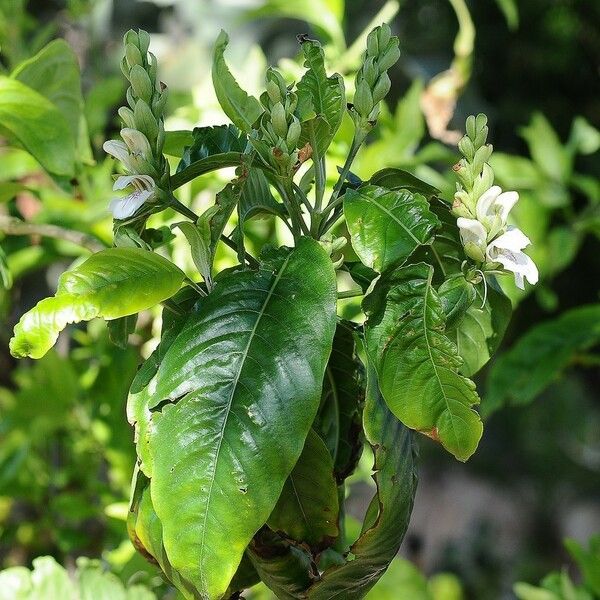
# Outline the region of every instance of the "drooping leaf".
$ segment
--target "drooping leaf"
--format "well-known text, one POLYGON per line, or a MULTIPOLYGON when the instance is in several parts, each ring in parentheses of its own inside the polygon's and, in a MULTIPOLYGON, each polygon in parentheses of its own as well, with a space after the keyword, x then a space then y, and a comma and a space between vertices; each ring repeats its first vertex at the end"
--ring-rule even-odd
POLYGON ((27 356, 39 359, 53 346, 61 330, 68 324, 99 317, 109 320, 127 316, 149 308, 173 295, 179 288, 184 278, 183 272, 168 260, 154 253, 142 249, 126 248, 111 248, 94 254, 77 267, 60 275, 56 296, 42 300, 23 316, 15 328, 14 336, 9 343, 12 355, 21 358, 27 356))
POLYGON ((267 522, 270 528, 297 542, 307 544, 317 552, 330 545, 339 533, 338 526, 338 503, 337 488, 333 471, 333 460, 326 445, 316 432, 311 429, 307 437, 303 451, 287 480, 275 507, 267 522))
POLYGON ((247 94, 239 85, 231 73, 224 59, 224 53, 229 41, 227 33, 222 30, 216 41, 213 55, 212 78, 213 84, 217 98, 224 112, 239 129, 247 133, 251 131, 254 124, 263 112, 263 108, 257 99, 247 94))
POLYGON ((20 143, 51 175, 72 176, 74 172, 75 149, 68 122, 56 106, 36 91, 17 80, 2 76, 0 80, 0 131, 11 140, 20 143))
POLYGON ((486 415, 505 404, 522 405, 531 402, 566 369, 574 355, 598 344, 600 340, 600 304, 595 305, 581 306, 566 312, 557 318, 537 325, 520 338, 514 346, 495 361, 488 378, 488 386, 484 406, 486 415))
POLYGON ((445 316, 442 303, 432 285, 433 267, 422 263, 401 268, 379 279, 372 292, 363 300, 363 308, 368 317, 365 327, 366 348, 377 372, 382 394, 391 410, 404 424, 437 440, 459 460, 466 461, 476 449, 483 430, 479 416, 472 406, 480 403, 473 382, 458 373, 462 361, 455 345, 445 334, 445 316))
POLYGON ((417 483, 414 451, 411 432, 397 420, 387 407, 378 389, 376 376, 372 371, 369 375, 363 421, 366 438, 373 449, 375 459, 373 477, 377 486, 377 494, 372 503, 372 518, 367 518, 360 536, 350 549, 353 559, 340 566, 334 566, 326 570, 321 577, 309 590, 307 596, 308 600, 329 600, 333 598, 348 600, 359 600, 372 588, 385 571, 397 553, 409 523, 417 483))
POLYGON ((487 292, 483 292, 482 283, 477 286, 475 299, 466 311, 462 319, 449 334, 452 340, 456 342, 458 352, 463 361, 459 371, 467 377, 472 377, 486 364, 495 353, 503 338, 512 314, 512 306, 510 300, 503 293, 493 278, 489 277, 487 284, 487 292))
POLYGON ((52 41, 33 57, 20 64, 10 76, 33 89, 52 102, 59 110, 69 125, 73 144, 78 145, 83 108, 79 64, 75 53, 66 41, 62 39, 52 41))
POLYGON ((361 373, 362 366, 355 353, 355 342, 351 324, 341 321, 337 326, 331 354, 326 371, 322 399, 318 416, 315 422, 319 433, 327 445, 334 460, 336 477, 340 483, 354 471, 362 452, 362 406, 364 399, 364 390, 361 373))
MULTIPOLYGON (((213 254, 211 251, 211 241, 210 216, 205 213, 198 220, 195 224, 188 221, 178 223, 177 226, 184 234, 190 246, 193 261, 198 271, 209 286, 212 280, 211 274, 213 259, 213 254)), ((215 212, 219 207, 211 207, 208 211, 215 212)))
POLYGON ((177 172, 181 171, 188 167, 193 163, 213 156, 229 153, 243 153, 246 149, 248 143, 246 134, 233 125, 219 125, 221 126, 203 127, 198 127, 193 130, 192 135, 193 142, 184 150, 181 160, 178 165, 177 172))
POLYGON ((170 563, 207 598, 218 598, 225 592, 253 535, 267 520, 277 502, 285 482, 300 455, 318 407, 323 377, 335 329, 336 284, 331 260, 317 242, 303 237, 292 251, 281 250, 265 258, 260 270, 227 272, 217 279, 210 295, 202 301, 202 309, 192 314, 164 357, 155 376, 141 392, 130 395, 130 404, 145 404, 153 420, 144 441, 152 458, 141 465, 150 479, 152 502, 163 526, 164 544, 170 563), (223 531, 227 531, 227 544, 223 544, 223 531))
POLYGON ((340 125, 345 112, 346 103, 343 79, 338 73, 328 77, 325 69, 324 54, 321 44, 317 41, 302 37, 301 42, 302 49, 305 59, 304 65, 307 69, 297 86, 298 100, 297 113, 303 125, 300 145, 309 142, 319 157, 323 156, 340 125), (320 135, 316 136, 314 131, 307 130, 315 127, 315 119, 319 115, 328 127, 324 128, 320 135), (317 145, 313 140, 318 140, 317 145))
POLYGON ((316 572, 316 567, 305 552, 287 543, 276 534, 264 527, 254 538, 248 548, 247 552, 250 559, 261 579, 270 590, 274 592, 279 600, 299 600, 305 597, 305 591, 309 587, 316 572))
POLYGON ((414 193, 417 193, 429 198, 440 195, 441 191, 431 185, 426 183, 407 171, 396 168, 385 168, 375 173, 369 181, 369 184, 389 189, 406 189, 414 193))
POLYGON ((429 202, 421 195, 412 193, 406 190, 389 190, 376 186, 369 185, 356 190, 348 189, 344 197, 344 212, 354 250, 365 265, 381 272, 391 267, 401 265, 420 245, 432 243, 434 229, 440 224, 437 218, 429 209, 429 202))

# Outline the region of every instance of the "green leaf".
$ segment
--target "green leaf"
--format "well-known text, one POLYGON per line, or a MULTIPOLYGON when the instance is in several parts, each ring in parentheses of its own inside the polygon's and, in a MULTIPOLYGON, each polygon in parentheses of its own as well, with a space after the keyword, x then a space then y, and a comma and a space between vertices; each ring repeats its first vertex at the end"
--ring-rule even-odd
POLYGON ((496 351, 504 335, 512 314, 512 306, 510 301, 503 293, 493 278, 488 277, 486 298, 484 303, 484 293, 481 283, 477 288, 473 288, 472 300, 466 308, 459 322, 453 322, 453 314, 447 310, 445 303, 447 299, 446 290, 442 285, 438 291, 443 304, 447 319, 446 326, 449 331, 449 337, 456 343, 459 355, 463 359, 463 363, 459 369, 460 373, 468 377, 475 375, 490 359, 496 351))
POLYGON ((0 76, 0 130, 13 141, 17 141, 33 156, 37 159, 43 168, 53 175, 72 176, 74 172, 75 149, 71 136, 71 131, 68 123, 57 107, 39 93, 17 80, 0 76))
POLYGON ((238 152, 227 152, 204 158, 192 163, 188 166, 171 176, 171 189, 174 190, 197 177, 216 170, 229 167, 236 167, 244 163, 244 155, 238 152))
POLYGON ((343 78, 337 73, 328 78, 325 68, 324 52, 319 42, 303 37, 300 42, 305 59, 304 65, 307 69, 297 86, 298 102, 297 113, 303 125, 303 133, 300 145, 312 139, 318 139, 317 147, 312 146, 318 157, 323 156, 340 126, 345 112, 346 104, 343 78), (319 116, 323 118, 328 126, 326 134, 322 132, 318 137, 305 130, 310 122, 314 126, 314 116, 319 116))
POLYGON ((554 181, 566 182, 570 174, 572 166, 569 154, 562 145, 556 132, 543 114, 535 112, 528 126, 521 128, 520 133, 527 143, 532 157, 542 171, 554 181))
POLYGON ((305 597, 304 592, 310 585, 312 581, 311 577, 316 569, 307 554, 300 549, 291 546, 274 533, 264 527, 254 538, 248 548, 248 555, 261 579, 276 595, 279 600, 298 600, 305 597))
POLYGON ((241 132, 233 125, 219 125, 221 126, 203 127, 195 128, 191 134, 193 141, 184 151, 180 162, 177 168, 177 173, 188 167, 193 163, 207 158, 232 152, 241 154, 245 152, 248 142, 246 134, 241 132))
POLYGON ((505 404, 522 405, 531 402, 564 371, 577 353, 585 351, 600 341, 600 304, 595 305, 581 306, 566 312, 557 318, 535 326, 522 336, 512 348, 496 360, 489 374, 487 392, 484 406, 486 415, 505 404))
POLYGON ((339 534, 338 525, 338 514, 339 510, 337 488, 333 473, 333 460, 326 445, 316 432, 311 429, 307 437, 303 451, 287 480, 275 507, 266 524, 276 532, 300 543, 306 543, 317 552, 329 546, 339 534))
POLYGON ((506 20, 509 29, 514 30, 518 27, 519 23, 519 15, 518 8, 516 0, 496 0, 498 6, 502 12, 506 20))
POLYGON ((362 405, 364 398, 364 387, 362 383, 362 366, 356 355, 355 341, 351 323, 340 321, 337 326, 331 355, 327 366, 321 404, 316 422, 317 430, 327 445, 334 460, 337 482, 342 482, 355 470, 362 451, 362 405))
POLYGON ((249 95, 240 87, 230 71, 224 59, 224 53, 230 39, 227 34, 222 29, 216 41, 213 55, 212 76, 213 84, 217 98, 224 112, 239 129, 247 133, 251 131, 255 122, 263 112, 263 108, 257 99, 249 95))
POLYGON ((134 333, 137 322, 138 315, 137 314, 130 315, 109 321, 108 326, 109 337, 112 343, 123 349, 128 347, 128 340, 130 334, 134 333))
POLYGON ((363 524, 363 532, 350 549, 353 559, 340 566, 334 566, 326 570, 321 577, 309 590, 307 596, 309 600, 329 600, 333 598, 348 600, 359 600, 375 585, 397 553, 409 523, 417 481, 414 450, 411 432, 399 422, 389 410, 379 392, 375 375, 370 371, 363 420, 366 438, 373 449, 375 460, 373 469, 377 492, 372 504, 375 509, 373 522, 363 524))
POLYGON ((574 152, 586 155, 593 154, 600 149, 600 131, 589 123, 585 118, 578 116, 573 121, 569 138, 568 145, 574 152))
POLYGON ((472 304, 476 297, 475 287, 461 274, 455 274, 447 278, 438 289, 438 293, 446 319, 446 329, 449 330, 457 326, 463 319, 467 311, 472 304))
POLYGON ((69 125, 73 144, 77 145, 79 140, 80 128, 83 111, 83 101, 81 86, 79 64, 75 54, 67 42, 61 38, 51 42, 33 57, 22 63, 12 72, 11 77, 33 89, 52 102, 59 110, 69 125))
MULTIPOLYGON (((180 222, 175 225, 184 233, 187 240, 190 245, 192 258, 195 265, 205 282, 210 285, 212 280, 211 275, 213 259, 213 255, 211 251, 211 233, 209 221, 210 216, 205 213, 198 220, 195 224, 188 222, 180 222)), ((209 211, 213 212, 215 207, 211 207, 209 211)))
POLYGON ((369 185, 356 190, 348 189, 344 197, 344 212, 353 248, 363 263, 379 272, 383 272, 391 267, 401 265, 421 245, 433 242, 434 229, 440 224, 437 218, 429 209, 429 202, 421 195, 412 193, 406 190, 389 190, 376 186, 369 185))
POLYGON ((208 599, 218 598, 226 591, 250 540, 271 514, 287 478, 298 459, 318 408, 325 368, 331 347, 335 326, 336 286, 334 271, 329 257, 316 241, 302 237, 294 250, 274 252, 264 260, 260 271, 228 271, 218 278, 210 295, 202 300, 201 310, 193 314, 168 350, 150 384, 137 394, 131 394, 129 402, 152 412, 152 422, 146 438, 137 442, 148 447, 152 459, 141 466, 151 480, 151 499, 164 530, 164 544, 170 563, 208 599), (227 544, 223 544, 223 532, 227 530, 227 544))
POLYGON ((585 586, 591 590, 598 596, 600 596, 600 535, 596 534, 589 539, 589 549, 584 547, 573 539, 567 539, 564 543, 569 553, 577 564, 582 573, 585 586))
POLYGON ((12 355, 19 358, 25 357, 40 358, 53 346, 60 332, 68 324, 99 317, 109 320, 127 316, 149 308, 173 295, 179 288, 184 278, 183 272, 166 259, 154 253, 140 249, 128 248, 111 248, 92 255, 80 265, 60 276, 56 296, 41 301, 21 318, 15 328, 14 335, 9 344, 12 355))
POLYGON ((375 173, 369 181, 369 184, 374 185, 392 190, 402 189, 406 189, 414 193, 421 194, 427 198, 431 198, 440 195, 441 191, 431 185, 426 183, 407 171, 396 168, 385 168, 375 173))
POLYGON ((562 598, 553 592, 522 582, 518 582, 513 587, 513 591, 519 600, 562 600, 562 598))
POLYGON ((476 450, 483 428, 478 414, 471 407, 480 402, 473 382, 457 373, 462 363, 455 344, 445 336, 445 316, 442 303, 432 285, 433 267, 422 263, 401 268, 379 279, 372 292, 363 300, 363 308, 368 317, 365 327, 367 351, 377 371, 382 394, 393 413, 406 425, 437 440, 459 460, 466 461, 476 450))

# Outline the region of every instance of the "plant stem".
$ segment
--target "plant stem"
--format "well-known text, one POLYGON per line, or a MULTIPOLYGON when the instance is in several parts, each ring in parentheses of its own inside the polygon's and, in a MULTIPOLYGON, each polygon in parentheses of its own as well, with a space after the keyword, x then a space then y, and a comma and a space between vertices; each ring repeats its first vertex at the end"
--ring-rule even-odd
POLYGON ((87 249, 92 252, 98 252, 107 248, 107 246, 94 237, 81 232, 64 228, 56 225, 44 224, 37 224, 25 222, 17 218, 6 216, 0 216, 0 231, 8 235, 38 235, 67 241, 87 249))
POLYGON ((309 236, 310 232, 302 215, 301 205, 298 200, 294 191, 291 179, 286 178, 281 180, 281 190, 288 203, 288 210, 290 210, 290 218, 293 214, 292 222, 295 220, 300 229, 305 235, 309 236))
POLYGON ((338 298, 339 299, 343 299, 356 297, 361 296, 364 294, 362 290, 363 289, 353 289, 355 290, 349 290, 340 292, 339 291, 337 296, 338 298))

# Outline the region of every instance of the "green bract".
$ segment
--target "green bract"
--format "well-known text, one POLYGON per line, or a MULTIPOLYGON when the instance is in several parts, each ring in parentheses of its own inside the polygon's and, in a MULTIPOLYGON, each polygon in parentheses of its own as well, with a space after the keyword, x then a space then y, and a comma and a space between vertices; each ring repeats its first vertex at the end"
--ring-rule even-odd
MULTIPOLYGON (((363 181, 351 172, 354 159, 376 122, 392 80, 388 72, 399 57, 398 40, 385 24, 368 35, 353 102, 348 106, 342 75, 328 73, 321 43, 299 36, 305 71, 295 85, 269 67, 260 99, 249 96, 237 83, 223 57, 229 39, 223 31, 217 39, 213 60, 213 82, 220 105, 231 123, 165 135, 163 118, 167 88, 157 80, 157 65, 146 32, 126 32, 122 71, 128 80, 127 105, 120 108, 121 138, 104 146, 129 172, 116 180, 115 190, 130 188, 130 195, 112 200, 116 247, 99 252, 61 276, 55 297, 43 300, 20 320, 10 347, 14 356, 42 357, 66 325, 98 316, 114 320, 110 336, 124 346, 140 312, 164 302, 161 337, 155 350, 140 367, 130 389, 126 414, 134 429, 137 458, 127 531, 138 551, 157 565, 187 600, 231 599, 261 580, 280 598, 294 600, 364 599, 397 554, 408 525, 416 489, 415 430, 437 441, 462 462, 475 452, 483 430, 474 383, 470 379, 493 355, 509 322, 510 306, 490 273, 466 257, 454 214, 436 187, 399 168, 383 168, 363 181), (365 446, 373 452, 376 489, 357 540, 346 539, 345 489, 365 446), (199 177, 229 166, 237 170, 201 215, 184 205, 176 190, 199 177), (174 236, 189 247, 188 276, 155 249, 169 256, 174 236), (147 228, 150 215, 168 208, 180 214, 168 227, 147 228), (258 215, 267 220, 266 236, 248 223, 258 215), (162 151, 182 158, 173 173, 162 151), (278 238, 275 219, 286 227, 286 246, 278 238), (227 260, 219 253, 222 242, 234 251, 227 260)), ((490 155, 484 116, 467 121, 468 136, 461 142, 460 189, 454 211, 472 210, 482 184, 474 182, 490 155)), ((16 122, 14 135, 41 160, 57 159, 36 132, 16 122)), ((16 80, 0 80, 12 94, 40 104, 36 110, 64 119, 58 109, 16 80)), ((20 74, 38 83, 43 72, 25 66, 20 74)))

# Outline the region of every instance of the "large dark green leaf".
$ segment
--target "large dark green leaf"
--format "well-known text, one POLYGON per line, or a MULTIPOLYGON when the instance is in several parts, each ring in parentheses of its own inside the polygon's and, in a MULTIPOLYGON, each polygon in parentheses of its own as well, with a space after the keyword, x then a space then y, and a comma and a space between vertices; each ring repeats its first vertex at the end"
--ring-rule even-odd
POLYGON ((0 131, 11 140, 19 143, 49 172, 55 175, 70 176, 74 175, 75 148, 68 123, 58 108, 41 94, 17 80, 1 76, 0 81, 0 131))
POLYGON ((393 413, 409 427, 440 441, 444 447, 460 460, 466 460, 474 453, 482 434, 482 424, 478 414, 472 407, 480 401, 473 382, 458 373, 462 362, 455 345, 445 334, 445 316, 442 304, 432 285, 433 267, 422 263, 401 268, 380 279, 363 303, 363 308, 368 317, 365 327, 367 351, 377 371, 382 394, 393 413))
POLYGON ((309 142, 319 157, 323 156, 340 125, 345 112, 345 98, 344 83, 342 78, 338 73, 328 77, 325 69, 324 54, 321 44, 317 41, 302 37, 301 44, 305 59, 304 65, 307 69, 297 86, 298 100, 297 112, 303 125, 302 143, 309 142), (321 127, 314 119, 319 116, 324 120, 327 126, 317 138, 314 131, 309 131, 310 127, 321 127), (318 138, 318 143, 316 147, 311 141, 318 138))
POLYGON ((440 190, 429 184, 419 179, 409 172, 398 168, 386 168, 374 173, 368 183, 389 189, 406 189, 414 193, 418 193, 428 198, 431 198, 440 194, 440 190))
POLYGON ((376 186, 369 185, 356 190, 348 189, 344 197, 344 212, 354 250, 365 265, 381 272, 393 266, 401 265, 420 245, 432 243, 434 230, 439 224, 438 218, 429 210, 429 203, 421 194, 414 194, 407 190, 389 190, 376 186))
POLYGON ((94 254, 77 267, 60 275, 56 296, 42 300, 23 316, 15 328, 14 336, 10 343, 11 354, 18 357, 40 358, 53 346, 60 332, 68 324, 99 317, 109 320, 127 316, 149 308, 175 294, 181 285, 185 276, 183 272, 171 262, 155 253, 137 248, 111 248, 94 254))
POLYGON ((262 113, 263 109, 259 101, 245 92, 239 85, 231 73, 224 59, 224 53, 230 39, 225 31, 221 31, 216 41, 213 55, 212 76, 213 84, 217 98, 224 112, 239 129, 247 133, 251 131, 254 124, 262 113))
POLYGON ((334 460, 335 472, 338 482, 341 482, 354 471, 362 452, 362 406, 364 399, 364 387, 362 383, 362 366, 356 355, 353 329, 351 323, 340 321, 337 326, 331 354, 326 371, 321 405, 315 426, 327 445, 334 460))
POLYGON ((174 190, 180 187, 186 183, 200 176, 210 172, 224 168, 240 166, 244 161, 244 155, 239 152, 224 152, 226 153, 217 154, 213 156, 208 156, 193 163, 171 176, 171 189, 174 190))
POLYGON ((531 402, 554 380, 559 376, 569 364, 574 355, 598 344, 600 340, 600 304, 575 308, 554 319, 533 327, 507 352, 499 357, 493 366, 489 375, 487 392, 484 405, 486 415, 504 404, 522 405, 531 402))
POLYGON ((299 543, 306 543, 317 552, 330 545, 338 535, 338 503, 337 488, 333 472, 333 461, 326 444, 312 428, 307 437, 303 451, 287 480, 275 507, 267 523, 270 528, 299 543))
POLYGON ((315 240, 302 238, 295 249, 278 251, 265 258, 260 270, 227 272, 215 281, 215 287, 198 312, 193 314, 167 352, 156 373, 146 388, 130 397, 130 401, 153 412, 146 440, 152 460, 141 465, 151 480, 151 499, 163 526, 164 544, 170 563, 208 599, 219 598, 227 588, 253 535, 268 519, 299 456, 318 408, 325 368, 331 347, 335 326, 336 282, 330 258, 315 240))
POLYGON ((366 438, 373 449, 375 460, 373 477, 377 486, 377 494, 372 504, 373 508, 361 534, 350 550, 354 558, 343 565, 331 567, 324 572, 320 580, 309 589, 307 597, 311 600, 359 600, 375 585, 397 553, 409 523, 417 483, 414 451, 411 433, 389 410, 379 392, 375 374, 370 372, 363 421, 366 438))

